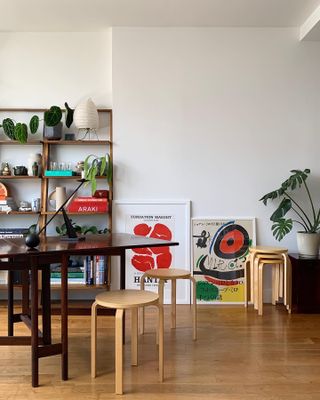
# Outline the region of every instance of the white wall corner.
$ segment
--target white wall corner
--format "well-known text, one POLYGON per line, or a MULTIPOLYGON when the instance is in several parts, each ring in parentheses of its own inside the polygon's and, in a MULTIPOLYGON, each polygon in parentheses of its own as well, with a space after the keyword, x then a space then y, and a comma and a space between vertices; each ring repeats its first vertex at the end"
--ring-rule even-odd
POLYGON ((300 29, 300 38, 299 36, 300 41, 315 40, 320 40, 320 4, 314 11, 301 26, 300 29))

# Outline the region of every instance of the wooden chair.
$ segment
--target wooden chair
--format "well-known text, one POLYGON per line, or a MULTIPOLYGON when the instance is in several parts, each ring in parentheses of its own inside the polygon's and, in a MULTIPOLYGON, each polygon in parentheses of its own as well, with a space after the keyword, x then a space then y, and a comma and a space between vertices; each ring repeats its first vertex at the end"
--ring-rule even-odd
POLYGON ((270 265, 273 267, 272 272, 272 304, 276 304, 280 297, 283 297, 284 304, 286 307, 289 313, 291 313, 291 291, 292 282, 291 263, 288 254, 288 250, 283 248, 263 246, 258 246, 249 248, 249 258, 246 264, 245 273, 245 307, 247 307, 249 298, 254 303, 254 308, 258 310, 259 315, 263 315, 263 269, 265 265, 270 265))
MULTIPOLYGON (((163 268, 161 269, 151 269, 147 271, 143 274, 141 278, 140 283, 141 290, 144 290, 145 279, 150 278, 159 279, 158 287, 159 301, 163 306, 164 292, 164 284, 166 280, 171 280, 171 328, 176 328, 176 279, 189 279, 192 283, 192 303, 193 325, 193 340, 197 340, 197 318, 196 295, 196 282, 194 278, 191 273, 187 271, 182 269, 172 268, 163 268)), ((141 332, 143 335, 145 329, 144 318, 144 311, 142 308, 142 325, 141 332)))
POLYGON ((138 308, 143 306, 154 305, 158 307, 159 311, 159 380, 163 383, 164 375, 164 349, 163 320, 163 309, 162 305, 159 301, 159 296, 155 293, 149 291, 131 290, 118 290, 114 291, 104 292, 97 295, 92 306, 91 323, 91 374, 92 378, 96 378, 96 364, 97 342, 97 307, 103 307, 116 309, 115 324, 115 394, 123 394, 123 317, 125 309, 131 309, 131 364, 135 366, 138 365, 138 308))

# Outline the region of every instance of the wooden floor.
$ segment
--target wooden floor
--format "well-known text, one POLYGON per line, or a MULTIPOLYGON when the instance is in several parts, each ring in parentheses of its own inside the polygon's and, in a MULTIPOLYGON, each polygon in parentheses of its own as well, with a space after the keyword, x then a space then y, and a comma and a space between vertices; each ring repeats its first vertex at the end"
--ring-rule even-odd
MULTIPOLYGON (((128 334, 125 348, 124 375, 124 396, 128 399, 160 400, 164 399, 265 400, 298 400, 320 399, 320 315, 287 315, 282 307, 265 306, 263 317, 258 317, 251 307, 247 312, 243 307, 199 306, 198 333, 198 342, 192 342, 191 313, 188 306, 178 306, 178 328, 173 332, 169 327, 169 309, 166 307, 165 358, 165 383, 158 384, 157 361, 155 335, 152 331, 155 324, 155 309, 149 308, 146 313, 147 333, 139 338, 139 367, 130 367, 130 338, 128 334)), ((98 324, 98 376, 95 380, 90 378, 90 317, 71 317, 69 322, 70 370, 70 380, 64 383, 60 379, 60 356, 40 360, 40 387, 33 389, 30 383, 30 347, 0 347, 0 400, 24 400, 29 399, 50 400, 89 400, 120 399, 114 393, 114 323, 112 317, 100 317, 98 324)), ((6 334, 6 313, 4 308, 0 308, 0 334, 6 334)), ((59 317, 54 316, 54 336, 59 337, 59 317)), ((16 333, 24 334, 26 329, 21 324, 16 333)))

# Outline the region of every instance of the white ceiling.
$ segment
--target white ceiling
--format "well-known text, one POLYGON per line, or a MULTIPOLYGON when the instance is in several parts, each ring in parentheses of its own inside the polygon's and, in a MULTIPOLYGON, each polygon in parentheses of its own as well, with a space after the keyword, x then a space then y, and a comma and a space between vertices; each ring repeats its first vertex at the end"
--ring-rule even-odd
POLYGON ((303 24, 308 17, 320 3, 320 0, 54 0, 0 0, 1 19, 0 31, 102 31, 114 26, 186 26, 269 27, 297 27, 303 24))

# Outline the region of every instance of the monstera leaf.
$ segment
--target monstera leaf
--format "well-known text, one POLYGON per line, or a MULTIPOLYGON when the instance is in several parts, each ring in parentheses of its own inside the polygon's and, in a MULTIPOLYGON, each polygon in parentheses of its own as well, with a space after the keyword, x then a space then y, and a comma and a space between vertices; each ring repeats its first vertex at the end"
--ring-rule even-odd
POLYGON ((281 186, 283 190, 287 190, 289 187, 291 190, 295 190, 297 186, 300 187, 307 178, 310 173, 310 169, 305 169, 304 171, 300 170, 291 170, 292 175, 284 182, 283 182, 281 186))
POLYGON ((272 230, 273 236, 277 239, 275 240, 281 241, 284 237, 286 235, 292 230, 293 226, 293 224, 292 219, 287 219, 281 218, 274 223, 271 228, 272 230))
POLYGON ((291 200, 286 198, 284 198, 281 202, 279 206, 271 216, 270 219, 271 221, 276 222, 280 219, 284 217, 291 208, 292 206, 291 200))

